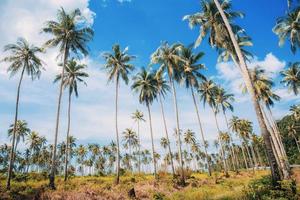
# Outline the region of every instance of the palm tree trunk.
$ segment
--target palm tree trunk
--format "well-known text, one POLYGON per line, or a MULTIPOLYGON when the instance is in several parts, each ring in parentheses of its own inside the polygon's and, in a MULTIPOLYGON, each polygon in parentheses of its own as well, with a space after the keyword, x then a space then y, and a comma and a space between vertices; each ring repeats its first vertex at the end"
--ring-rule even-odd
POLYGON ((170 155, 170 159, 172 171, 173 177, 175 176, 175 171, 173 159, 173 154, 172 154, 170 142, 168 132, 166 121, 165 117, 163 104, 161 96, 161 94, 159 94, 159 98, 161 110, 162 115, 163 119, 164 126, 166 137, 168 141, 168 150, 170 155))
POLYGON ((195 108, 197 116, 198 123, 200 130, 202 140, 202 144, 204 148, 205 152, 206 160, 208 169, 208 173, 210 177, 211 175, 211 169, 210 162, 208 154, 206 145, 205 144, 204 132, 203 130, 201 121, 199 112, 195 96, 194 91, 192 85, 191 87, 191 91, 192 95, 195 108))
POLYGON ((263 164, 263 160, 262 159, 258 148, 257 145, 254 144, 254 150, 255 150, 258 157, 258 159, 261 167, 262 166, 265 164, 263 164))
POLYGON ((20 93, 21 85, 23 78, 25 70, 25 65, 22 70, 21 76, 18 84, 17 93, 16 105, 15 114, 14 124, 13 131, 12 146, 10 152, 10 158, 8 170, 8 173, 6 186, 7 190, 10 190, 10 185, 12 173, 14 162, 14 157, 15 152, 14 150, 16 143, 15 145, 16 139, 16 128, 18 117, 18 113, 19 103, 20 93))
POLYGON ((67 41, 64 48, 64 55, 63 66, 61 76, 62 77, 59 90, 58 104, 57 109, 56 123, 55 132, 54 144, 53 149, 52 160, 49 178, 49 185, 51 189, 55 189, 55 182, 56 164, 56 159, 57 143, 59 126, 60 118, 60 113, 61 101, 63 90, 63 79, 65 71, 65 67, 67 62, 68 56, 68 54, 67 41))
POLYGON ((264 109, 263 105, 260 105, 260 108, 262 112, 264 118, 268 126, 270 135, 273 142, 273 149, 276 151, 274 151, 277 156, 277 162, 281 170, 281 175, 282 175, 284 179, 288 179, 290 177, 289 166, 286 161, 287 159, 285 156, 285 150, 281 148, 280 142, 276 136, 276 130, 274 130, 272 125, 264 109))
POLYGON ((241 146, 243 158, 244 160, 246 169, 248 170, 249 167, 248 166, 247 160, 245 154, 244 149, 244 145, 242 144, 241 146))
POLYGON ((119 184, 120 174, 120 146, 119 141, 118 124, 118 92, 119 84, 119 80, 120 79, 116 78, 116 89, 115 93, 116 91, 115 102, 115 128, 116 132, 117 148, 117 161, 116 159, 117 164, 116 169, 116 178, 115 183, 118 184, 119 184))
POLYGON ((229 176, 226 162, 225 153, 223 144, 220 139, 220 134, 221 130, 220 130, 216 114, 215 110, 212 107, 213 114, 214 112, 214 117, 216 125, 218 132, 218 139, 221 146, 222 161, 223 163, 225 176, 229 176))
POLYGON ((65 166, 64 181, 67 181, 68 177, 68 164, 69 148, 69 139, 70 133, 71 117, 71 92, 69 92, 68 110, 68 123, 67 130, 66 145, 66 149, 65 162, 65 166))
POLYGON ((248 145, 250 146, 250 148, 253 159, 255 167, 257 168, 258 164, 254 149, 252 144, 248 145))
POLYGON ((148 113, 149 119, 150 132, 151 136, 152 152, 153 159, 154 169, 154 175, 156 180, 158 179, 156 167, 156 162, 155 153, 154 142, 153 135, 152 124, 151 113, 149 104, 147 104, 148 113))
POLYGON ((137 121, 138 127, 138 172, 140 175, 141 171, 141 158, 140 160, 141 154, 140 156, 141 152, 140 149, 141 151, 140 133, 140 127, 139 120, 137 121))
POLYGON ((236 157, 235 152, 233 148, 233 147, 232 143, 233 145, 232 138, 230 133, 229 124, 227 118, 226 113, 224 110, 223 113, 225 120, 228 131, 228 132, 230 139, 229 143, 230 147, 229 147, 231 151, 232 157, 232 162, 234 170, 234 171, 238 172, 236 157))
POLYGON ((300 149, 297 138, 296 137, 294 134, 292 134, 293 138, 294 139, 297 146, 298 151, 300 152, 300 149))
POLYGON ((273 184, 277 185, 279 180, 281 180, 279 167, 277 164, 274 153, 272 149, 272 147, 269 133, 264 122, 264 121, 261 110, 259 108, 259 104, 257 98, 256 98, 254 89, 252 81, 250 77, 248 69, 243 55, 233 32, 230 24, 218 0, 214 0, 214 2, 217 8, 220 13, 225 25, 228 32, 238 58, 240 64, 241 72, 247 88, 251 96, 254 107, 258 120, 261 131, 262 136, 263 136, 267 152, 268 159, 270 164, 271 171, 273 184))
POLYGON ((173 94, 173 100, 174 106, 176 117, 176 128, 177 134, 176 132, 177 138, 178 152, 180 165, 181 171, 181 184, 184 185, 185 185, 185 178, 183 164, 182 152, 181 145, 180 131, 179 120, 179 116, 177 102, 176 92, 174 84, 174 82, 171 77, 169 77, 170 81, 169 79, 172 88, 173 94))

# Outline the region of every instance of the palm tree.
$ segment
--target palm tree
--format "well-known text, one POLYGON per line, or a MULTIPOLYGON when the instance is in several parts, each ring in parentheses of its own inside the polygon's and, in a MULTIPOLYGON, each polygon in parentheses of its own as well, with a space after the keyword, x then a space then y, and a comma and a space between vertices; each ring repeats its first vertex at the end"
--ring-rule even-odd
POLYGON ((203 51, 196 54, 193 54, 192 50, 192 46, 191 46, 187 48, 186 47, 182 47, 181 56, 185 61, 183 64, 182 75, 182 82, 185 83, 186 88, 189 89, 190 87, 192 93, 193 101, 195 108, 198 122, 200 130, 202 140, 202 144, 204 148, 206 157, 206 161, 207 163, 209 176, 211 176, 211 169, 208 156, 207 149, 204 144, 205 138, 200 116, 197 103, 196 100, 194 89, 199 87, 199 81, 202 80, 206 80, 205 76, 203 75, 199 72, 200 70, 205 68, 205 66, 204 65, 199 63, 199 61, 204 55, 203 51))
POLYGON ((164 108, 162 98, 164 98, 166 94, 170 89, 169 85, 167 83, 162 74, 162 71, 158 71, 155 73, 156 85, 158 92, 158 97, 160 105, 162 116, 165 132, 165 138, 167 141, 169 154, 170 158, 171 166, 173 177, 175 177, 175 169, 173 159, 173 154, 171 150, 171 148, 168 131, 167 124, 166 122, 164 108))
POLYGON ((286 152, 283 145, 278 127, 273 116, 271 108, 274 104, 274 101, 279 101, 280 97, 274 93, 273 94, 272 87, 275 85, 271 78, 266 75, 265 70, 258 66, 254 67, 256 68, 250 70, 250 75, 253 82, 254 87, 256 95, 256 98, 260 101, 260 105, 261 109, 265 122, 270 134, 276 151, 273 153, 277 154, 278 160, 283 172, 285 177, 289 176, 289 165, 286 152), (265 108, 267 108, 268 114, 265 112, 265 108))
POLYGON ((297 148, 300 154, 299 140, 297 138, 297 129, 294 123, 291 124, 287 126, 288 135, 293 138, 297 146, 297 148))
MULTIPOLYGON (((69 89, 68 98, 68 123, 67 127, 66 146, 65 167, 64 181, 67 181, 68 175, 68 166, 69 146, 68 139, 70 135, 71 117, 71 105, 72 95, 74 91, 76 97, 78 97, 78 83, 83 82, 86 86, 86 82, 82 79, 88 77, 88 74, 81 70, 83 70, 87 66, 83 64, 79 64, 73 59, 71 59, 71 60, 67 62, 65 71, 63 79, 63 87, 69 89)), ((60 81, 62 78, 62 74, 58 74, 60 75, 57 75, 54 81, 55 82, 60 81)))
POLYGON ((280 17, 277 19, 275 27, 274 26, 273 31, 279 38, 279 46, 283 46, 286 40, 289 40, 292 53, 295 54, 297 49, 300 45, 300 33, 299 18, 299 14, 300 8, 299 6, 294 9, 288 12, 286 16, 282 17, 280 17))
POLYGON ((291 115, 295 121, 299 121, 300 119, 300 105, 293 105, 290 107, 291 115))
POLYGON ((195 14, 193 18, 191 16, 185 18, 190 19, 190 25, 201 25, 200 42, 209 32, 210 34, 209 40, 212 47, 218 47, 215 49, 229 49, 227 48, 234 49, 232 58, 236 58, 236 64, 240 71, 250 95, 259 124, 262 135, 264 139, 265 145, 267 150, 267 154, 272 174, 272 178, 274 186, 281 178, 280 173, 281 169, 276 161, 275 155, 272 147, 270 135, 267 129, 260 106, 255 94, 253 83, 249 74, 248 68, 245 60, 245 56, 242 51, 238 43, 237 37, 237 33, 244 34, 241 28, 233 23, 233 18, 239 16, 243 16, 238 12, 231 12, 231 4, 226 0, 221 3, 217 0, 212 0, 208 1, 204 1, 202 8, 204 12, 195 14))
POLYGON ((14 161, 13 161, 16 138, 16 125, 18 120, 19 102, 21 86, 25 72, 33 80, 40 77, 42 66, 42 62, 40 58, 36 54, 42 52, 42 49, 36 46, 30 44, 23 38, 19 38, 15 44, 9 44, 4 47, 4 51, 10 54, 1 61, 10 63, 8 71, 12 77, 21 71, 21 73, 17 89, 17 93, 15 113, 13 133, 12 142, 12 146, 10 154, 10 160, 8 169, 8 173, 6 187, 10 191, 10 184, 14 161))
POLYGON ((141 148, 140 131, 140 122, 145 122, 144 115, 141 111, 137 110, 132 114, 132 120, 133 118, 136 123, 137 121, 138 129, 137 135, 138 139, 138 171, 140 174, 141 170, 141 148))
MULTIPOLYGON (((77 55, 81 53, 86 56, 88 53, 87 47, 87 43, 92 39, 93 35, 93 30, 88 26, 81 22, 85 20, 81 13, 79 9, 77 9, 67 14, 62 7, 57 13, 57 21, 47 21, 44 28, 41 30, 45 33, 51 34, 53 37, 45 43, 45 47, 59 47, 59 54, 62 59, 62 66, 61 77, 65 77, 65 70, 69 56, 72 52, 77 55)), ((50 174, 49 179, 49 184, 52 189, 55 189, 55 177, 56 165, 55 167, 56 159, 56 150, 58 134, 60 113, 61 101, 63 91, 63 87, 64 83, 62 78, 61 80, 59 90, 55 131, 54 146, 52 156, 52 161, 50 174)))
POLYGON ((186 144, 188 148, 187 147, 188 153, 191 153, 191 148, 189 147, 196 143, 195 133, 190 129, 187 129, 185 133, 184 134, 184 141, 186 144))
POLYGON ((231 103, 234 101, 234 95, 229 93, 226 93, 225 89, 219 86, 218 85, 216 92, 216 104, 221 108, 226 124, 229 136, 229 141, 228 143, 231 151, 232 157, 231 155, 233 167, 236 172, 237 172, 237 168, 238 162, 237 164, 235 152, 232 146, 233 140, 232 142, 232 138, 230 134, 229 126, 227 118, 226 111, 229 110, 232 112, 233 112, 233 107, 231 103))
POLYGON ((154 171, 155 179, 158 179, 156 167, 157 167, 156 163, 155 154, 154 142, 153 137, 152 122, 151 115, 150 106, 156 98, 158 94, 158 90, 155 84, 156 80, 153 73, 149 72, 146 71, 143 67, 140 72, 133 78, 134 82, 132 86, 131 87, 134 91, 139 93, 139 102, 146 105, 148 110, 149 121, 151 138, 152 148, 152 154, 154 167, 154 171))
POLYGON ((38 153, 40 149, 39 144, 41 140, 40 141, 40 137, 38 133, 34 131, 33 131, 29 133, 27 140, 27 144, 29 145, 29 149, 31 153, 30 152, 31 156, 32 164, 34 164, 33 159, 34 155, 36 155, 37 151, 38 153))
MULTIPOLYGON (((199 92, 201 100, 202 100, 205 107, 206 102, 210 107, 211 108, 214 115, 216 125, 218 133, 218 136, 221 132, 217 118, 217 114, 219 111, 218 105, 216 100, 218 99, 216 97, 218 88, 212 80, 204 80, 199 86, 198 92, 199 92)), ((225 157, 225 153, 223 144, 219 141, 219 142, 221 146, 221 153, 224 170, 226 176, 229 176, 225 157)), ((217 138, 220 140, 220 137, 217 138)))
POLYGON ((285 70, 281 72, 283 79, 281 82, 287 86, 289 90, 292 90, 295 95, 298 95, 299 91, 300 83, 300 62, 297 62, 293 63, 289 63, 288 65, 288 69, 285 70))
POLYGON ((106 62, 104 66, 104 67, 107 71, 108 75, 108 81, 115 81, 115 88, 116 86, 115 93, 116 94, 115 101, 115 127, 116 131, 117 151, 117 157, 116 178, 116 184, 119 184, 120 172, 120 145, 119 141, 118 124, 118 93, 120 78, 122 78, 126 85, 129 82, 128 75, 132 70, 133 72, 134 66, 128 62, 135 58, 136 57, 128 54, 128 50, 127 46, 122 52, 121 50, 120 45, 116 44, 112 47, 113 52, 111 53, 108 52, 103 54, 103 58, 104 58, 106 62))
POLYGON ((128 148, 129 150, 130 162, 129 160, 130 165, 130 169, 131 167, 133 171, 133 166, 131 162, 131 158, 133 157, 132 152, 132 148, 138 145, 139 145, 139 141, 137 136, 135 132, 132 129, 128 128, 123 132, 123 140, 125 148, 128 148))
POLYGON ((86 147, 83 145, 79 145, 77 149, 76 148, 76 153, 78 157, 77 160, 78 158, 78 163, 81 164, 81 168, 83 168, 83 166, 85 158, 86 157, 88 152, 86 147))
MULTIPOLYGON (((179 52, 182 46, 183 45, 177 44, 170 45, 166 42, 164 42, 151 56, 151 63, 154 64, 160 64, 159 72, 160 71, 166 71, 168 75, 169 79, 169 82, 171 86, 173 95, 174 107, 176 118, 176 128, 178 133, 180 131, 179 118, 178 108, 177 101, 176 91, 174 83, 174 80, 180 80, 180 65, 183 60, 182 60, 180 56, 180 52, 179 52)), ((185 179, 184 172, 182 155, 181 146, 181 141, 180 134, 177 134, 177 140, 178 150, 179 160, 181 172, 181 184, 184 185, 185 183, 185 179)))

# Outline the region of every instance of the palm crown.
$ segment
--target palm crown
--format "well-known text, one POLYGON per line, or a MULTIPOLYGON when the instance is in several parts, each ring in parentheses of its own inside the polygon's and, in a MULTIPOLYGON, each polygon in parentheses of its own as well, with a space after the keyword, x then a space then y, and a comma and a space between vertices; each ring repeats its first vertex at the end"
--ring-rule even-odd
MULTIPOLYGON (((71 59, 66 65, 66 72, 64 73, 63 84, 65 88, 68 87, 69 89, 69 94, 72 94, 74 90, 76 96, 78 96, 78 82, 81 82, 85 84, 86 86, 86 82, 82 79, 89 76, 86 72, 82 71, 82 70, 86 68, 86 65, 82 64, 78 64, 74 59, 71 59)), ((62 76, 60 73, 59 75, 57 75, 54 81, 55 82, 61 80, 62 76)))
POLYGON ((66 54, 65 57, 68 57, 70 50, 76 54, 80 52, 85 55, 89 54, 88 53, 87 43, 91 40, 94 34, 93 30, 88 26, 82 26, 82 19, 83 17, 79 9, 77 9, 70 13, 66 13, 62 7, 57 13, 57 17, 58 21, 47 21, 42 31, 46 33, 51 33, 54 37, 47 41, 45 44, 46 47, 54 47, 58 46, 61 54, 66 50, 66 54))
POLYGON ((128 52, 128 47, 126 47, 122 52, 119 45, 115 44, 112 48, 113 52, 111 53, 107 52, 103 54, 103 58, 104 58, 106 62, 104 66, 108 73, 108 80, 111 81, 114 79, 119 81, 120 76, 125 82, 127 84, 129 80, 128 78, 128 74, 134 69, 133 65, 129 63, 131 60, 135 58, 135 56, 129 55, 128 52))
POLYGON ((42 60, 35 54, 43 52, 41 48, 29 44, 28 41, 23 38, 19 38, 16 44, 9 44, 4 47, 4 51, 10 52, 11 55, 5 57, 2 61, 11 63, 9 67, 8 68, 8 72, 10 72, 10 75, 13 76, 21 70, 23 69, 32 79, 39 78, 41 73, 42 65, 42 60))

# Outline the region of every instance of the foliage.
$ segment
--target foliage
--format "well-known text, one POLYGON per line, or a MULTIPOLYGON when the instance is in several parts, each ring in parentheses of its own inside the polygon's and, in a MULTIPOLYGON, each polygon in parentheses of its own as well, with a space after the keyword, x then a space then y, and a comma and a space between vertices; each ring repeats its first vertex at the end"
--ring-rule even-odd
POLYGON ((275 187, 272 186, 272 181, 270 176, 265 176, 260 179, 256 180, 253 180, 245 190, 245 198, 248 200, 270 200, 274 199, 283 200, 297 200, 299 196, 297 195, 296 190, 296 182, 293 180, 285 180, 280 182, 279 186, 275 187))

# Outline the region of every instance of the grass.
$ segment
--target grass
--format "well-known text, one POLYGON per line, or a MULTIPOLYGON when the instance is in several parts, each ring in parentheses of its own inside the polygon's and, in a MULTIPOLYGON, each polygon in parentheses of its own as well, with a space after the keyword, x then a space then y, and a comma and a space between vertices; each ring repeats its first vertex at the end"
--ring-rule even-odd
POLYGON ((113 185, 114 177, 110 176, 102 177, 89 176, 83 177, 73 177, 66 184, 61 177, 57 177, 56 182, 57 190, 51 191, 47 186, 48 180, 30 180, 22 182, 12 182, 12 190, 9 192, 4 190, 5 180, 1 178, 0 199, 20 199, 25 200, 30 199, 53 200, 58 200, 67 199, 71 200, 88 199, 130 199, 127 192, 134 187, 137 199, 155 199, 178 200, 210 200, 243 199, 244 192, 243 192, 251 180, 258 179, 268 174, 268 171, 258 171, 254 174, 250 172, 243 171, 239 174, 231 173, 229 178, 225 178, 219 173, 214 174, 212 177, 208 177, 207 174, 193 173, 187 181, 187 186, 181 187, 174 183, 171 176, 164 173, 160 173, 160 180, 155 182, 152 175, 126 175, 121 177, 121 183, 118 185, 113 185))

